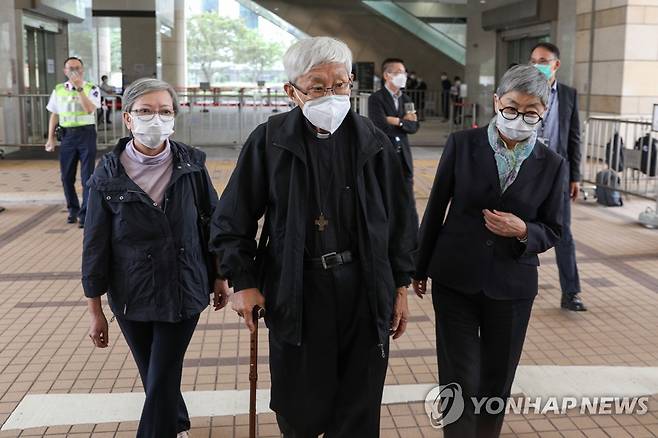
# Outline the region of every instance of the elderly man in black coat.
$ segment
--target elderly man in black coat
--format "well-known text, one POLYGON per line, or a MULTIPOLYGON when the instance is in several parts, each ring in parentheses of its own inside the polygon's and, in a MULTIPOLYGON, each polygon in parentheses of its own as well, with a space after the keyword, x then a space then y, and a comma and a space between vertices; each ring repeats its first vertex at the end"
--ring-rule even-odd
POLYGON ((298 107, 287 113, 275 116, 257 128, 248 139, 213 218, 213 250, 219 257, 221 274, 229 279, 236 293, 231 298, 233 309, 243 316, 253 331, 251 313, 256 305, 266 309, 265 320, 270 332, 271 407, 285 437, 372 437, 379 436, 380 406, 388 359, 389 337, 398 338, 407 329, 407 287, 412 273, 417 227, 409 210, 413 205, 411 193, 405 189, 402 168, 389 139, 368 120, 350 109, 352 53, 344 43, 327 37, 317 37, 299 41, 289 49, 282 60, 289 80, 284 89, 298 107), (260 246, 255 241, 259 218, 265 216, 260 246))

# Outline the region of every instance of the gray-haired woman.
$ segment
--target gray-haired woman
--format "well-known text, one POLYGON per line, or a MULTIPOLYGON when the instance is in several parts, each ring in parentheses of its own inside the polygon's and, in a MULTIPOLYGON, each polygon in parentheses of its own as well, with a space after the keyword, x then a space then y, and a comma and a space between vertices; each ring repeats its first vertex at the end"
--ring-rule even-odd
POLYGON ((137 435, 146 438, 186 437, 190 428, 189 416, 180 389, 183 359, 201 312, 208 306, 210 290, 213 285, 215 311, 226 304, 225 288, 214 273, 215 262, 209 257, 206 225, 218 201, 205 165, 205 153, 169 139, 174 130, 174 122, 178 109, 178 98, 171 85, 157 79, 146 78, 135 81, 127 88, 123 97, 123 120, 133 137, 121 139, 114 150, 103 157, 89 182, 90 192, 82 259, 82 281, 91 317, 90 338, 96 347, 105 348, 109 344, 107 320, 103 313, 100 297, 107 292, 110 307, 117 320, 137 364, 146 395, 137 435))
POLYGON ((494 97, 496 115, 486 127, 454 133, 449 137, 441 159, 422 223, 414 286, 416 293, 422 298, 426 290, 426 278, 432 277, 440 384, 456 397, 464 400, 464 413, 458 420, 455 412, 437 412, 437 421, 444 418, 444 437, 498 437, 504 418, 504 405, 508 397, 520 357, 534 298, 538 290, 538 255, 554 245, 561 235, 563 184, 567 170, 565 160, 537 141, 536 130, 546 110, 550 92, 545 78, 534 66, 515 66, 505 73, 494 97), (484 398, 498 398, 498 402, 484 403, 478 413, 472 397, 480 402, 484 398), (486 406, 496 408, 487 412, 486 406))

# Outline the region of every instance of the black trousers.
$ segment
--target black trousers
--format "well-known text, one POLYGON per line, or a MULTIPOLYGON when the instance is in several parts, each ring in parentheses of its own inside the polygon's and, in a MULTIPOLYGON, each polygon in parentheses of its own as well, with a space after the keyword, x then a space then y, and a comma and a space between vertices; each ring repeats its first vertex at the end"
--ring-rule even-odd
POLYGON ((388 359, 388 341, 384 346, 384 358, 380 349, 375 327, 368 305, 367 292, 361 286, 360 264, 353 263, 330 270, 313 270, 304 272, 303 319, 302 345, 296 346, 280 341, 270 331, 271 408, 276 412, 278 424, 285 438, 314 438, 323 433, 325 438, 374 438, 379 436, 380 407, 388 359))
POLYGON ((577 269, 575 243, 571 231, 571 199, 568 191, 564 193, 563 208, 563 215, 562 237, 555 245, 555 251, 561 288, 563 295, 573 295, 581 292, 578 268, 577 269))
POLYGON ((97 147, 97 134, 94 124, 76 128, 65 128, 60 147, 60 153, 59 153, 61 177, 68 210, 70 217, 79 217, 79 222, 84 223, 86 214, 88 193, 87 181, 93 173, 95 166, 95 162, 97 147), (75 188, 75 184, 78 162, 81 162, 81 180, 83 188, 83 193, 82 204, 81 206, 75 188))
POLYGON ((409 193, 410 199, 412 200, 413 206, 410 210, 411 220, 413 224, 419 224, 419 219, 417 211, 416 203, 416 199, 414 189, 414 177, 413 173, 409 173, 403 164, 403 172, 407 189, 409 193))
POLYGON ((491 299, 481 292, 477 294, 465 294, 433 283, 433 303, 436 315, 437 352, 439 369, 439 381, 442 386, 457 382, 461 387, 464 403, 464 412, 459 420, 444 427, 444 438, 497 438, 503 425, 505 410, 498 414, 487 414, 483 406, 482 412, 476 415, 472 397, 499 397, 505 400, 509 397, 516 369, 519 362, 534 299, 506 300, 491 299))
POLYGON ((441 95, 441 103, 442 115, 445 119, 449 119, 450 109, 450 91, 449 89, 447 90, 442 90, 441 95))
POLYGON ((199 314, 194 317, 177 323, 130 321, 117 316, 117 320, 137 364, 146 395, 137 433, 137 438, 175 438, 177 433, 191 429, 188 412, 180 390, 184 355, 199 319, 199 314))

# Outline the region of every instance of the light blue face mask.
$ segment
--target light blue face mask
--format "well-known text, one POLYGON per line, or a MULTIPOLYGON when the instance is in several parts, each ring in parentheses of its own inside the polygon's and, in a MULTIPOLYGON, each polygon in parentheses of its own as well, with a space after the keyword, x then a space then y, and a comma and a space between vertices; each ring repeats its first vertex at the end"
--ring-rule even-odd
POLYGON ((538 69, 541 73, 545 75, 547 79, 550 79, 553 73, 550 64, 533 64, 534 67, 538 69))

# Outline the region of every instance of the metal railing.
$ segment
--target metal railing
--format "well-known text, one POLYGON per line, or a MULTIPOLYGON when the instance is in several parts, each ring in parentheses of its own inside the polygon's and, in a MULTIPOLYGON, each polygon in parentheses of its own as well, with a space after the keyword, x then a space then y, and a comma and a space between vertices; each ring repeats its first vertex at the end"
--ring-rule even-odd
POLYGON ((449 122, 450 124, 449 128, 450 132, 454 132, 458 130, 462 130, 475 127, 477 126, 477 103, 472 103, 462 99, 458 99, 450 102, 449 122))
POLYGON ((658 207, 658 133, 652 131, 651 122, 640 118, 636 119, 625 119, 609 117, 590 117, 585 124, 585 129, 583 145, 583 157, 581 161, 581 169, 584 183, 597 185, 626 194, 656 201, 656 210, 644 213, 644 218, 640 218, 644 224, 658 226, 656 215, 658 207), (603 171, 611 171, 612 177, 601 178, 603 171))
MULTIPOLYGON (((1 94, 0 99, 0 148, 43 147, 47 141, 48 127, 50 115, 46 108, 50 95, 44 94, 1 94)), ((101 147, 115 144, 117 139, 127 134, 125 128, 121 122, 120 112, 121 102, 120 96, 108 98, 97 113, 98 143, 101 147)))
MULTIPOLYGON (((442 90, 408 90, 404 89, 404 93, 409 96, 415 105, 415 108, 420 119, 424 119, 426 117, 441 117, 448 118, 450 111, 450 100, 448 100, 448 104, 445 108, 442 108, 442 90)), ((355 91, 354 95, 363 96, 370 95, 378 90, 361 89, 355 91)), ((366 115, 362 112, 359 113, 366 115)))
MULTIPOLYGON (((175 123, 175 132, 172 138, 195 146, 211 146, 242 145, 254 129, 274 114, 290 110, 293 106, 288 96, 279 91, 268 90, 264 92, 257 92, 240 90, 229 92, 189 92, 179 93, 180 110, 175 123)), ((43 147, 47 138, 49 114, 46 107, 50 95, 11 95, 5 94, 0 96, 0 149, 12 147, 43 147)), ((121 96, 112 96, 105 99, 97 114, 98 148, 113 147, 117 140, 129 134, 122 120, 122 103, 121 96)), ((352 109, 367 116, 367 106, 368 94, 363 93, 351 95, 352 109)))

